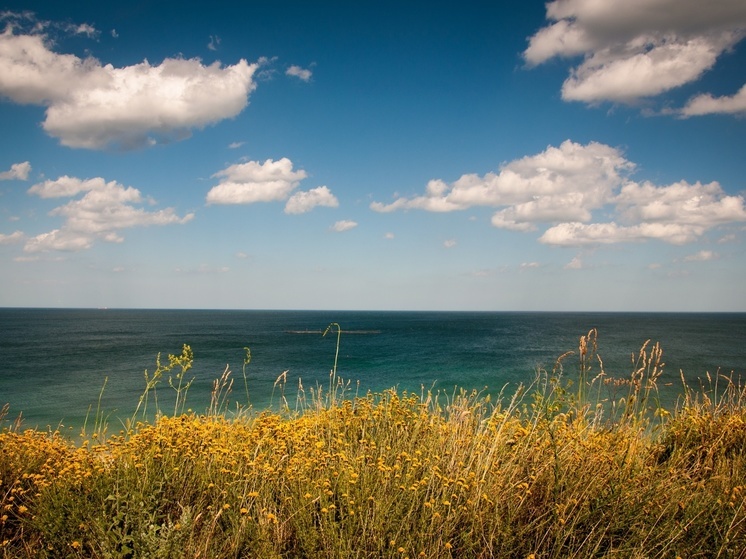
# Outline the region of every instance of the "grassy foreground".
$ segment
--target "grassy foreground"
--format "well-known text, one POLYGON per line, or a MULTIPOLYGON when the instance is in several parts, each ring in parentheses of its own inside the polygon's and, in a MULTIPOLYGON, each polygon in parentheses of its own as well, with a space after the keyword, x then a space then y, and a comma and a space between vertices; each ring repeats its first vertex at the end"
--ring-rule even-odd
MULTIPOLYGON (((413 395, 392 391, 346 400, 333 368, 328 389, 314 391, 299 411, 226 414, 229 372, 216 382, 212 405, 206 414, 179 413, 129 425, 120 435, 107 435, 102 420, 76 444, 58 434, 9 426, 0 435, 0 556, 6 558, 68 557, 121 558, 429 557, 582 558, 746 557, 746 391, 730 379, 713 379, 709 388, 695 391, 685 386, 682 401, 671 413, 655 407, 656 383, 663 367, 660 347, 644 345, 627 379, 609 379, 595 353, 595 331, 580 339, 577 365, 568 366, 569 354, 561 357, 553 371, 539 371, 534 385, 493 401, 475 393, 413 395)), ((182 366, 171 387, 184 397, 190 353, 171 363, 182 366)))

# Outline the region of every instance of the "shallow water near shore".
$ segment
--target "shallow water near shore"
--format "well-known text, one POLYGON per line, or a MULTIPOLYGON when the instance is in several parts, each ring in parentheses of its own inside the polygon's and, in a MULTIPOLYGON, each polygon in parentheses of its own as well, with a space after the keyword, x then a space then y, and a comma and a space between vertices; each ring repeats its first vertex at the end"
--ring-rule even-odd
MULTIPOLYGON (((595 327, 598 331, 599 352, 608 375, 625 377, 633 370, 632 357, 646 340, 662 344, 666 366, 659 385, 662 404, 671 409, 681 391, 680 369, 693 388, 709 373, 742 376, 746 373, 746 314, 634 313, 411 312, 347 311, 243 311, 84 309, 0 309, 0 405, 11 404, 7 420, 22 415, 26 427, 79 429, 90 409, 93 416, 99 399, 113 429, 118 430, 120 419, 130 417, 145 386, 144 370, 153 372, 158 352, 166 363, 168 354, 180 354, 183 344, 189 344, 194 352, 194 367, 186 375, 195 379, 188 392, 187 407, 200 414, 209 406, 212 383, 229 365, 234 381, 231 402, 246 404, 242 368, 248 346, 252 358, 246 369, 250 404, 257 410, 279 402, 282 395, 276 379, 288 370, 284 396, 293 408, 300 380, 309 398, 311 388, 328 386, 337 344, 336 326, 325 336, 321 335, 332 322, 341 328, 337 375, 349 380, 349 395, 377 392, 393 387, 418 393, 429 390, 452 393, 455 387, 512 394, 520 383, 529 384, 540 367, 551 369, 559 355, 577 348, 579 337, 595 327)), ((164 412, 174 411, 173 391, 165 379, 158 391, 159 404, 164 412)), ((577 370, 577 358, 571 355, 564 363, 565 376, 573 376, 577 370)))

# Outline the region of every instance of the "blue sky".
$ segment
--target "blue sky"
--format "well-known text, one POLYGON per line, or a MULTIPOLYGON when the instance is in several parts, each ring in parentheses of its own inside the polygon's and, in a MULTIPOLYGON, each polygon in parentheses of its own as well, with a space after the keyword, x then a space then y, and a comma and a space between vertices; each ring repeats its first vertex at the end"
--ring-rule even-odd
POLYGON ((740 0, 629 0, 622 2, 559 0, 551 2, 432 2, 428 4, 392 2, 5 2, 0 14, 0 306, 328 309, 746 311, 746 230, 746 5, 740 0))

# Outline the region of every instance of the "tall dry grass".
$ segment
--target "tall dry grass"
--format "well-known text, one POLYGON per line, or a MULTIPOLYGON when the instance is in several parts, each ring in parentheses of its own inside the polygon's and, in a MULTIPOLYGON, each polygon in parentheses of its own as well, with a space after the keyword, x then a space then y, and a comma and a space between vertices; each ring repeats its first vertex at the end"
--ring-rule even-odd
MULTIPOLYGON (((178 412, 145 422, 135 416, 120 435, 107 435, 102 413, 77 445, 55 433, 7 427, 0 436, 0 552, 5 558, 70 557, 120 558, 359 557, 651 558, 746 557, 746 414, 744 386, 721 376, 696 389, 684 385, 681 403, 669 412, 656 405, 657 383, 663 368, 661 347, 644 345, 627 379, 608 378, 597 354, 595 330, 581 338, 576 356, 562 355, 552 371, 539 371, 535 383, 493 401, 475 392, 410 394, 394 391, 349 398, 346 383, 336 377, 336 356, 328 388, 298 393, 295 406, 287 405, 281 378, 278 387, 285 409, 276 412, 225 414, 232 381, 228 370, 216 381, 212 404, 205 415, 178 412)), ((186 351, 160 373, 187 372, 191 354, 186 351)), ((184 402, 189 380, 183 376, 171 385, 184 402)), ((153 385, 146 389, 143 405, 152 394, 153 385)))

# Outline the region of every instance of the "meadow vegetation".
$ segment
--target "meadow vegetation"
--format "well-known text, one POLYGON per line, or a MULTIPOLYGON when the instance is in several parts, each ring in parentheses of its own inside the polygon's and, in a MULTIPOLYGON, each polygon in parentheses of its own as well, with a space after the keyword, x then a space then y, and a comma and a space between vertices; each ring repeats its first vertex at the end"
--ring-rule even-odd
MULTIPOLYGON (((103 410, 97 410, 76 441, 48 431, 27 430, 7 419, 0 437, 0 556, 6 558, 317 558, 623 558, 746 558, 746 391, 735 379, 717 376, 695 389, 683 384, 680 403, 669 411, 656 406, 657 383, 664 367, 659 345, 644 344, 625 379, 608 377, 597 354, 595 330, 580 338, 578 351, 562 355, 551 370, 538 370, 535 383, 494 399, 475 392, 413 394, 394 390, 350 398, 347 383, 338 378, 335 359, 328 386, 298 391, 292 404, 287 401, 282 377, 277 384, 279 407, 260 412, 231 404, 232 374, 228 369, 215 381, 212 402, 203 415, 185 410, 192 354, 188 347, 150 374, 136 412, 119 433, 110 433, 103 410), (176 406, 166 414, 159 407, 156 388, 167 379, 176 396, 176 406)), ((247 352, 241 385, 241 400, 249 398, 246 370, 251 355, 247 352)), ((339 349, 341 329, 334 325, 339 349)))

